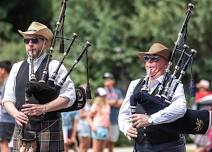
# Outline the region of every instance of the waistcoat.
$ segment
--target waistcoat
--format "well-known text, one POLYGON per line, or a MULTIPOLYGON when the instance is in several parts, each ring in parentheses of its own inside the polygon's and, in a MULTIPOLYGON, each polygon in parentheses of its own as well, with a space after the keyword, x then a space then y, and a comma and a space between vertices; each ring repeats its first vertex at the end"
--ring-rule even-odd
MULTIPOLYGON (((16 82, 15 91, 16 101, 15 105, 18 110, 21 110, 23 104, 25 104, 25 88, 27 84, 29 81, 29 65, 27 61, 25 60, 20 67, 20 68, 17 74, 16 78, 16 82)), ((57 119, 59 115, 59 113, 57 112, 48 112, 50 113, 46 113, 43 117, 43 115, 40 116, 36 116, 30 117, 30 123, 34 123, 39 122, 43 120, 48 120, 57 119)), ((36 80, 40 80, 42 76, 43 71, 47 62, 47 58, 46 56, 40 65, 38 69, 35 73, 36 80)), ((38 104, 38 100, 37 102, 36 99, 32 98, 33 99, 29 101, 31 102, 29 103, 38 104)))

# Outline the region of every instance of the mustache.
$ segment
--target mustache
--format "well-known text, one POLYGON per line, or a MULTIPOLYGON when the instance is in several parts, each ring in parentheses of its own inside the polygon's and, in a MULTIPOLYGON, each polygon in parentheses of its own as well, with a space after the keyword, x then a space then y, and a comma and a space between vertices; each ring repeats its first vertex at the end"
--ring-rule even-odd
POLYGON ((27 52, 28 56, 34 58, 32 57, 36 57, 38 53, 36 49, 28 49, 27 52))

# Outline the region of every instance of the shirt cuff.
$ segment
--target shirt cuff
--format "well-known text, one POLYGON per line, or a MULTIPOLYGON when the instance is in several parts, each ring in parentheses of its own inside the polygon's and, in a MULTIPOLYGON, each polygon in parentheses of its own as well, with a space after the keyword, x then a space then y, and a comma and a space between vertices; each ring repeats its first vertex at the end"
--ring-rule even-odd
POLYGON ((158 114, 157 113, 150 115, 150 116, 152 120, 152 125, 157 125, 158 114))

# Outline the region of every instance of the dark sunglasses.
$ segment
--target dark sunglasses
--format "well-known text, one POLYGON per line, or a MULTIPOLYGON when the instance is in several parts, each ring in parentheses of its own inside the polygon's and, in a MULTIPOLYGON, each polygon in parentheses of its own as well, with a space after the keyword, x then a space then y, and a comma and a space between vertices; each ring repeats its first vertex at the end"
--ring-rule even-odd
POLYGON ((154 55, 144 55, 144 60, 145 62, 149 61, 156 62, 160 59, 160 56, 154 55))
POLYGON ((38 44, 39 43, 39 39, 44 40, 40 38, 25 38, 24 41, 25 44, 29 44, 30 40, 33 44, 38 44))

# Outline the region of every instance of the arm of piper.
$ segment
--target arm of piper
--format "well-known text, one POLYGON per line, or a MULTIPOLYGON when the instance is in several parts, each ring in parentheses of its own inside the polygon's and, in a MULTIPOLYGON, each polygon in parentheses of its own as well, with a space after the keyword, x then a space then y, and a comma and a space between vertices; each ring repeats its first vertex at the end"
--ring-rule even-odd
POLYGON ((133 139, 131 138, 136 138, 138 133, 136 128, 132 125, 131 116, 132 115, 129 106, 130 108, 130 97, 133 93, 133 91, 135 87, 139 80, 134 80, 136 81, 132 81, 129 86, 127 91, 126 96, 122 103, 119 113, 118 120, 119 127, 120 129, 129 140, 133 139))
POLYGON ((26 124, 28 121, 28 117, 25 113, 18 110, 15 106, 16 101, 15 92, 15 86, 16 76, 18 71, 17 71, 22 63, 23 62, 19 62, 19 63, 14 64, 11 70, 5 86, 4 96, 2 100, 2 104, 5 109, 15 120, 18 125, 22 126, 22 124, 26 124))
POLYGON ((186 100, 184 92, 183 84, 180 83, 177 88, 175 92, 172 100, 170 105, 167 107, 151 115, 152 120, 154 125, 168 123, 172 122, 182 117, 183 117, 186 112, 187 109, 186 104, 186 100))
POLYGON ((4 101, 3 105, 4 107, 11 116, 14 117, 18 125, 22 126, 23 124, 27 124, 28 120, 28 116, 23 112, 17 110, 15 107, 14 103, 13 103, 10 101, 4 101))
POLYGON ((151 117, 149 115, 143 114, 134 114, 130 116, 132 122, 134 127, 137 128, 146 127, 151 125, 152 123, 151 117))
POLYGON ((44 114, 48 112, 54 111, 65 108, 69 105, 69 98, 64 97, 60 97, 59 95, 59 97, 52 101, 48 103, 44 104, 25 104, 21 107, 24 107, 20 110, 30 116, 38 116, 44 114))

